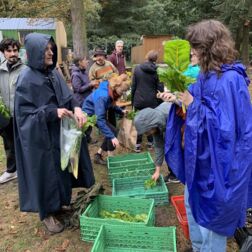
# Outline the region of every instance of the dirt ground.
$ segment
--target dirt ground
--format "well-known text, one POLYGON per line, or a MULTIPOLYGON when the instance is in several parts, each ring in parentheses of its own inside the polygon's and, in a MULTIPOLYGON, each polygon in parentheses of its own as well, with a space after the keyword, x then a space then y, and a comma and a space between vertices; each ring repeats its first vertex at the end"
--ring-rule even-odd
MULTIPOLYGON (((1 236, 0 243, 0 252, 73 252, 91 252, 92 244, 84 242, 80 240, 80 234, 79 230, 66 229, 63 233, 57 235, 51 236, 46 233, 43 226, 36 213, 23 213, 19 211, 18 192, 18 188, 17 179, 6 184, 0 185, 0 232, 1 236)), ((177 251, 181 252, 190 247, 190 242, 184 237, 183 232, 177 219, 175 210, 171 203, 168 206, 156 207, 156 226, 176 226, 177 251)), ((111 187, 108 181, 107 168, 103 166, 94 165, 95 176, 97 181, 102 183, 105 189, 105 194, 111 195, 111 187)), ((168 184, 169 196, 170 197, 174 195, 183 195, 183 184, 168 184)), ((0 172, 4 172, 5 162, 5 156, 3 150, 2 142, 0 145, 0 172)), ((234 252, 238 251, 236 243, 230 238, 227 252, 234 252)), ((90 154, 92 158, 99 145, 90 145, 90 154)), ((128 153, 127 149, 121 147, 117 151, 117 153, 128 153)), ((167 170, 165 166, 162 167, 163 176, 167 174, 167 170)), ((78 190, 76 190, 72 193, 75 195, 78 190)), ((95 137, 100 138, 96 132, 95 137)))

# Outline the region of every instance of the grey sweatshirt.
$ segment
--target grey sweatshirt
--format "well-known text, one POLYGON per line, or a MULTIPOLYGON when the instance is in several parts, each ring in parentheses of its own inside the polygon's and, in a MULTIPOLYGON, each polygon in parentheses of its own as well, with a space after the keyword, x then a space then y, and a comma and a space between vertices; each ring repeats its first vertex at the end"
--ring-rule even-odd
POLYGON ((163 162, 164 158, 164 151, 165 137, 166 123, 172 103, 166 102, 164 102, 154 109, 150 108, 146 108, 138 112, 134 119, 134 123, 138 134, 143 134, 148 131, 154 128, 158 128, 158 131, 154 134, 153 135, 154 144, 155 156, 155 165, 157 166, 161 166, 163 162))

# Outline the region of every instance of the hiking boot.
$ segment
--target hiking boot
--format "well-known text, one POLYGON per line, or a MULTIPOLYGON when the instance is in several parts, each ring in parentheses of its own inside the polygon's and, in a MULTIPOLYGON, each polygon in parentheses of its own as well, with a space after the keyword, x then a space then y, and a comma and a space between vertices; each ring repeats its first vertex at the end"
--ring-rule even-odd
POLYGON ((176 177, 171 175, 168 175, 164 177, 164 180, 166 184, 172 183, 177 184, 175 183, 180 183, 180 182, 176 177))
POLYGON ((140 153, 141 151, 141 145, 140 144, 136 144, 134 151, 137 153, 140 153))
POLYGON ((4 172, 0 177, 0 184, 1 184, 5 183, 9 181, 17 178, 17 172, 12 173, 6 172, 4 172))
POLYGON ((94 162, 95 164, 106 165, 107 163, 104 159, 103 161, 102 155, 98 153, 96 153, 94 157, 94 162))
POLYGON ((64 225, 59 222, 54 216, 50 215, 42 221, 45 226, 50 233, 53 234, 59 233, 63 231, 64 229, 64 225))
POLYGON ((153 150, 154 144, 152 142, 148 142, 147 145, 148 150, 153 150))

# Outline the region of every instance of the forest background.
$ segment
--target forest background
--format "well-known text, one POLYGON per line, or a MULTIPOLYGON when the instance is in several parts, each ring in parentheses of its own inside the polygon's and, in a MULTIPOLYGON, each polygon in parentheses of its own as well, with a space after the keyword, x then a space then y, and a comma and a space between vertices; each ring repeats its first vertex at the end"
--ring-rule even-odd
POLYGON ((248 65, 252 58, 252 27, 251 23, 252 19, 252 0, 155 0, 54 0, 0 0, 0 17, 17 17, 40 18, 55 18, 64 22, 67 31, 68 43, 68 47, 73 48, 75 56, 81 56, 87 54, 88 51, 98 46, 104 46, 109 53, 113 50, 114 43, 117 39, 121 39, 125 41, 125 52, 128 60, 130 56, 131 47, 140 44, 142 35, 151 35, 170 34, 184 39, 185 32, 188 25, 204 19, 214 18, 224 22, 231 30, 235 41, 236 47, 240 53, 241 58, 244 64, 248 65))

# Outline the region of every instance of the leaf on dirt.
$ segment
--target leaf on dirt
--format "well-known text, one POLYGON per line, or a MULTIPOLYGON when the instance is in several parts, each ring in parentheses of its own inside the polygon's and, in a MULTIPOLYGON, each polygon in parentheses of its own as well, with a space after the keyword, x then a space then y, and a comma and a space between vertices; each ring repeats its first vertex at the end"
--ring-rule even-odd
POLYGON ((37 228, 35 228, 34 231, 34 235, 38 235, 38 233, 39 229, 37 228))
POLYGON ((9 228, 9 234, 15 234, 19 231, 15 230, 15 226, 11 225, 9 228))
POLYGON ((9 201, 8 200, 5 204, 4 208, 7 209, 11 209, 12 207, 9 201))
POLYGON ((48 238, 45 239, 45 230, 44 229, 36 228, 34 230, 34 235, 38 237, 43 238, 45 240, 47 240, 48 238))
POLYGON ((70 240, 66 239, 65 239, 61 245, 60 247, 56 247, 55 250, 55 251, 60 252, 65 252, 68 247, 70 243, 70 240))

